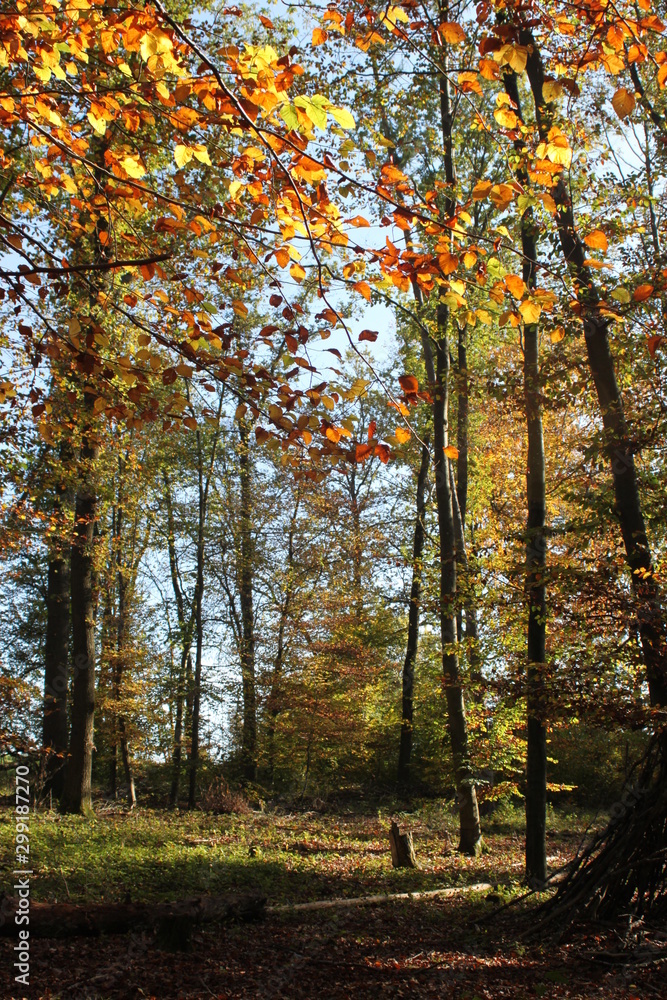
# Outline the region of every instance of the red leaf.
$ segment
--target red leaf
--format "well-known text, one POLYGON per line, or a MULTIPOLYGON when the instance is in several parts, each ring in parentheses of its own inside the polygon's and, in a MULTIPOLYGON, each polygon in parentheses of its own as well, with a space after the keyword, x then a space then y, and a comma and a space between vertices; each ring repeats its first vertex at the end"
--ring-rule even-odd
POLYGON ((375 433, 377 425, 375 420, 370 422, 368 429, 368 440, 370 441, 373 437, 375 433))
POLYGON ((358 339, 360 343, 362 341, 367 341, 374 342, 377 340, 378 334, 376 331, 367 330, 363 330, 360 334, 358 339))
POLYGON ((418 392, 418 381, 415 376, 407 375, 399 376, 398 382, 406 393, 418 392))

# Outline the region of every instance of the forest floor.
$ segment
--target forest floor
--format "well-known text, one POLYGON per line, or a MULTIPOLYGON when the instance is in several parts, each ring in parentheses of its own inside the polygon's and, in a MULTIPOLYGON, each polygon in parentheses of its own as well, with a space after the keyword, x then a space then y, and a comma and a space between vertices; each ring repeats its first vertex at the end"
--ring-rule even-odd
MULTIPOLYGON (((497 914, 498 907, 522 892, 523 850, 520 813, 507 809, 485 822, 486 853, 473 860, 456 854, 456 817, 436 804, 402 814, 376 808, 372 814, 342 809, 333 815, 310 812, 251 812, 243 815, 181 814, 100 806, 91 821, 44 812, 31 816, 31 899, 47 902, 150 901, 181 899, 189 895, 259 890, 274 904, 491 883, 494 890, 445 898, 426 898, 329 910, 268 913, 260 922, 204 926, 194 934, 190 952, 167 953, 157 949, 151 932, 66 940, 31 940, 30 988, 13 982, 13 940, 0 941, 5 960, 0 971, 0 997, 19 998, 114 1000, 125 998, 248 1000, 346 1000, 350 998, 454 998, 460 1000, 595 998, 667 998, 664 968, 620 963, 612 957, 623 949, 615 930, 591 925, 569 941, 537 940, 525 937, 527 902, 497 914), (390 817, 413 833, 419 870, 392 870, 387 836, 390 817)), ((552 813, 548 849, 551 869, 561 867, 576 850, 589 817, 552 813)), ((13 870, 13 811, 0 809, 0 867, 6 872, 13 870)), ((2 888, 11 894, 12 877, 7 875, 2 888)))

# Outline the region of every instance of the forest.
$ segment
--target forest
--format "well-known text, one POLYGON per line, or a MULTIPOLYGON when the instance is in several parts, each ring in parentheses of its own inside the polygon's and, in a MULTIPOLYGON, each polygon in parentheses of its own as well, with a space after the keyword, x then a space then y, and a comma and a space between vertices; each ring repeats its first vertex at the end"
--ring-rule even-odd
POLYGON ((9 998, 238 998, 453 997, 462 1000, 667 997, 667 377, 667 5, 661 0, 423 0, 221 4, 216 0, 3 0, 0 13, 0 815, 2 992, 9 998))

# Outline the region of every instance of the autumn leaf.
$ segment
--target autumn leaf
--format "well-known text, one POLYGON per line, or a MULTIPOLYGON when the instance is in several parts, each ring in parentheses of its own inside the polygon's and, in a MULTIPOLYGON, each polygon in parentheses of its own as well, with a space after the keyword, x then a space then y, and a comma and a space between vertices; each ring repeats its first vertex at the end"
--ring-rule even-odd
POLYGON ((617 115, 620 119, 624 119, 630 115, 634 109, 636 103, 634 94, 623 88, 619 88, 612 97, 612 105, 617 115))
POLYGON ((347 109, 334 107, 328 107, 328 112, 341 128, 348 130, 355 128, 355 120, 352 114, 347 109))
POLYGON ((533 324, 537 322, 541 313, 541 306, 537 303, 531 300, 520 303, 519 310, 526 324, 533 324))
POLYGON ((510 129, 512 129, 516 127, 518 123, 518 118, 515 112, 508 108, 499 108, 494 111, 494 116, 497 122, 503 127, 510 129))
POLYGON ((448 459, 453 460, 457 459, 459 455, 459 451, 455 446, 451 445, 447 445, 443 450, 445 455, 448 459))
POLYGON ((651 357, 654 357, 657 350, 662 345, 665 340, 665 337, 658 335, 653 335, 648 337, 647 344, 648 342, 648 347, 651 357))
POLYGON ((645 283, 647 284, 640 284, 634 291, 633 296, 634 302, 641 302, 651 297, 654 291, 654 285, 645 283))
POLYGON ((322 28, 316 27, 312 33, 312 40, 311 40, 313 47, 319 46, 327 41, 328 37, 328 32, 322 28))
POLYGON ((457 269, 459 262, 459 258, 455 255, 448 252, 438 254, 438 264, 440 269, 444 275, 448 275, 452 273, 457 269))
POLYGON ((300 283, 305 278, 306 274, 305 270, 302 266, 295 262, 290 266, 290 273, 294 280, 300 283))
POLYGON ((404 427, 397 427, 395 431, 395 437, 399 444, 403 444, 407 442, 411 437, 411 433, 409 429, 404 427))
POLYGON ((505 276, 505 284, 512 295, 517 300, 521 298, 525 292, 526 288, 525 282, 518 276, 513 274, 505 276))
POLYGON ((359 281, 354 283, 352 287, 368 301, 370 301, 371 297, 371 289, 368 283, 364 281, 359 281))
POLYGON ((398 379, 400 385, 406 393, 416 393, 418 390, 418 381, 416 377, 411 375, 401 375, 398 379))
POLYGON ((174 149, 174 160, 179 168, 183 168, 194 156, 194 150, 182 144, 177 144, 174 149))
POLYGON ((585 236, 584 241, 587 246, 593 249, 604 251, 608 250, 608 241, 606 235, 601 230, 597 229, 585 236))
POLYGON ((377 426, 376 420, 372 420, 369 424, 367 433, 367 437, 368 441, 371 441, 375 434, 377 426))
POLYGON ((262 14, 260 14, 259 19, 263 26, 270 30, 274 29, 273 22, 269 18, 262 14))
POLYGON ((555 344, 563 340, 565 336, 565 332, 562 327, 558 327, 550 332, 550 341, 555 344))
POLYGON ((360 342, 364 341, 375 342, 378 337, 378 333, 367 329, 362 331, 359 335, 358 339, 360 342))
POLYGON ((142 164, 136 159, 130 156, 127 156, 121 161, 121 165, 130 178, 139 179, 145 175, 146 171, 142 164))
POLYGON ((455 22, 444 22, 439 27, 439 32, 442 39, 449 44, 459 44, 465 40, 465 33, 461 25, 455 22))
POLYGON ((365 227, 370 227, 370 223, 362 216, 358 215, 348 220, 347 220, 349 224, 358 228, 365 227))

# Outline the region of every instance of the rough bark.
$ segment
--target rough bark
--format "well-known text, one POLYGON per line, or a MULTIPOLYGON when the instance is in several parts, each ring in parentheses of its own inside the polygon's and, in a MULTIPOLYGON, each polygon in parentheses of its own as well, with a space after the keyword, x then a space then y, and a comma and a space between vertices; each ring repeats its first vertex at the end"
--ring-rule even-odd
POLYGON ((419 623, 423 570, 422 561, 425 534, 426 490, 430 460, 430 438, 425 437, 422 450, 420 467, 417 480, 416 515, 413 542, 412 567, 412 577, 408 621, 407 645, 402 677, 402 718, 398 762, 398 781, 405 786, 409 783, 413 735, 413 704, 414 676, 418 645, 419 623))
POLYGON ((414 868, 418 867, 414 850, 412 834, 410 833, 401 834, 398 825, 392 821, 390 828, 389 835, 392 863, 392 868, 414 868))
POLYGON ((297 497, 289 528, 285 585, 281 607, 277 638, 277 646, 272 675, 271 688, 268 700, 269 715, 268 736, 269 770, 273 782, 275 762, 275 734, 276 722, 280 709, 280 690, 284 665, 285 647, 285 632, 290 613, 294 589, 294 573, 295 569, 294 540, 297 528, 297 519, 301 497, 297 497))
POLYGON ((96 580, 94 558, 94 531, 97 514, 97 494, 95 478, 95 468, 98 455, 98 445, 90 425, 84 434, 79 465, 79 485, 76 493, 74 534, 71 552, 71 599, 73 672, 70 737, 61 806, 64 813, 86 813, 92 809, 91 790, 95 696, 95 594, 96 580))

